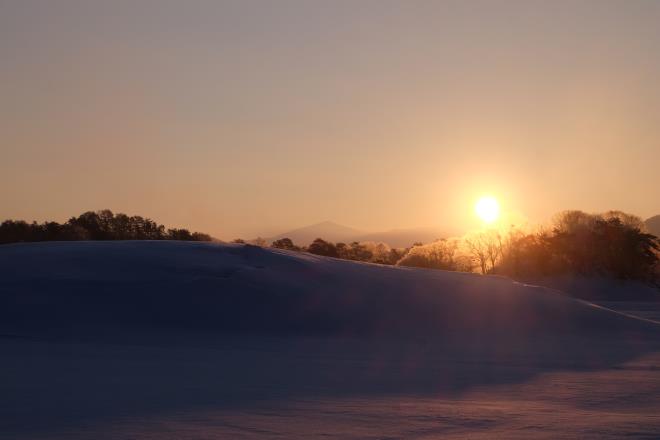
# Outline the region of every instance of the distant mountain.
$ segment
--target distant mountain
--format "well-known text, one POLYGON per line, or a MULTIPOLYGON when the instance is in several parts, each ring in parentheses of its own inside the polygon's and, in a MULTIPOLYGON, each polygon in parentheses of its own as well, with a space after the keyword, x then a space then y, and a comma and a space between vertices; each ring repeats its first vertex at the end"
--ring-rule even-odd
POLYGON ((451 236, 458 235, 458 233, 429 227, 425 228, 395 229, 387 231, 368 233, 346 226, 329 221, 323 222, 286 232, 266 239, 269 244, 273 241, 282 238, 290 238, 295 244, 304 246, 308 245, 317 238, 321 238, 333 242, 342 242, 349 243, 355 241, 368 241, 383 242, 392 247, 408 247, 417 242, 428 243, 440 238, 446 238, 451 236))
POLYGON ((355 241, 373 241, 386 243, 390 246, 399 248, 412 246, 414 242, 430 243, 438 239, 445 238, 452 236, 461 235, 456 231, 441 230, 440 228, 427 227, 425 228, 395 229, 387 231, 365 234, 354 238, 355 241))
POLYGON ((650 218, 645 221, 645 224, 649 232, 654 235, 658 237, 660 237, 660 215, 657 215, 650 218))
POLYGON ((317 238, 322 238, 329 241, 336 242, 340 241, 345 242, 353 241, 353 238, 364 234, 365 233, 356 229, 329 221, 325 221, 320 223, 315 224, 292 230, 266 239, 269 244, 273 241, 282 238, 290 238, 296 245, 308 245, 317 238))

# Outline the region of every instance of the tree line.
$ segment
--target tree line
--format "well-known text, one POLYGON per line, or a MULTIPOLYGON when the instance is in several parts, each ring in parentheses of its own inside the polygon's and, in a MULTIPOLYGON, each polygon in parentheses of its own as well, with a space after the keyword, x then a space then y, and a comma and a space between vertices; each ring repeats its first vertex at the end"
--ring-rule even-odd
MULTIPOLYGON (((274 248, 297 251, 350 260, 393 265, 504 275, 519 279, 532 279, 537 277, 570 274, 650 281, 660 282, 660 240, 655 236, 646 232, 643 221, 638 217, 619 211, 610 211, 603 214, 590 214, 575 210, 558 213, 550 225, 529 233, 512 226, 508 230, 488 229, 473 232, 461 237, 437 240, 431 243, 416 243, 406 248, 391 248, 386 243, 368 242, 334 243, 318 238, 308 246, 297 246, 288 238, 279 239, 269 245, 274 248)), ((258 239, 255 244, 266 247, 264 239, 258 239)))
POLYGON ((543 229, 531 234, 525 234, 513 231, 503 238, 503 246, 496 246, 494 264, 488 265, 489 271, 520 277, 532 277, 567 273, 585 275, 601 275, 623 279, 658 280, 659 270, 660 239, 646 231, 643 221, 638 217, 618 211, 612 211, 602 214, 588 214, 581 211, 567 211, 557 215, 551 228, 543 229))
POLYGON ((288 237, 272 242, 271 247, 281 249, 299 251, 306 251, 313 254, 338 258, 342 259, 392 265, 397 263, 403 255, 404 250, 392 248, 386 244, 381 242, 358 242, 344 243, 342 242, 334 243, 317 238, 308 247, 297 247, 288 237))
MULTIPOLYGON (((298 246, 288 237, 271 242, 270 247, 303 252, 349 260, 383 264, 504 275, 519 279, 566 274, 587 275, 598 275, 622 279, 660 281, 660 242, 657 236, 647 233, 641 218, 618 211, 610 211, 603 214, 590 214, 575 210, 559 213, 549 226, 529 233, 513 226, 507 230, 489 229, 473 232, 461 237, 437 240, 431 243, 416 243, 406 248, 392 248, 383 242, 369 242, 333 243, 317 237, 309 246, 298 246)), ((0 224, 0 244, 20 242, 94 240, 165 240, 212 241, 208 234, 173 228, 168 229, 148 218, 103 210, 85 212, 61 224, 56 222, 30 223, 19 220, 7 220, 0 224)), ((262 246, 268 246, 264 239, 257 239, 253 243, 262 246)))
POLYGON ((40 223, 34 222, 30 223, 20 220, 6 220, 0 224, 0 244, 23 242, 96 240, 173 240, 196 241, 211 241, 211 235, 198 232, 191 232, 187 229, 167 228, 150 219, 139 216, 131 216, 121 213, 114 214, 111 210, 102 210, 98 211, 87 211, 76 217, 72 217, 66 222, 62 224, 51 221, 40 223))

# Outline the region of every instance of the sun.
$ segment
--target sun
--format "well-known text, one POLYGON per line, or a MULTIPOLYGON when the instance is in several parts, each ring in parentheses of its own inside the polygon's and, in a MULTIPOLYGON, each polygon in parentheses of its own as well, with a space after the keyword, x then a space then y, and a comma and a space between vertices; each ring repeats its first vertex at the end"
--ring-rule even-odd
POLYGON ((490 224, 496 221, 499 217, 500 213, 500 209, 499 204, 495 198, 488 196, 480 198, 475 205, 475 211, 479 218, 486 223, 490 224))

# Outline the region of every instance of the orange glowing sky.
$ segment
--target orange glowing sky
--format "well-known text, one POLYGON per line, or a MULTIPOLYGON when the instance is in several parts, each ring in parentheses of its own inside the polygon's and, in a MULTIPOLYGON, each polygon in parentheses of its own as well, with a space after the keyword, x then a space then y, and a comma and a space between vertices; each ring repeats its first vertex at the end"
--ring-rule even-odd
POLYGON ((645 217, 660 213, 660 2, 650 1, 277 1, 8 1, 0 2, 0 217, 61 221, 84 210, 104 208, 149 216, 171 226, 185 226, 224 238, 264 235, 328 219, 366 230, 433 225, 466 228, 475 221, 474 202, 485 193, 497 197, 504 210, 515 211, 534 221, 544 221, 557 211, 574 207, 592 212, 618 208, 645 217))

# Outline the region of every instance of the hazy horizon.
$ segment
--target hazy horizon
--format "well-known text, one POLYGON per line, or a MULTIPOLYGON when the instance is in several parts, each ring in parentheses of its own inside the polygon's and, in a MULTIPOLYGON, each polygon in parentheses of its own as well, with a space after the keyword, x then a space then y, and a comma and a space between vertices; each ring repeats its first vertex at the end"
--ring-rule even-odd
POLYGON ((513 212, 534 222, 545 222, 557 211, 573 208, 595 213, 616 208, 646 218, 660 213, 660 94, 656 83, 660 73, 660 2, 642 1, 337 2, 85 1, 0 1, 0 146, 0 218, 62 221, 83 211, 104 209, 147 216, 172 227, 188 227, 225 239, 267 236, 326 220, 367 231, 420 227, 467 229, 477 223, 471 206, 484 193, 497 197, 504 212, 513 212))

